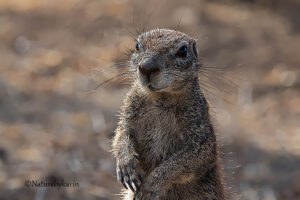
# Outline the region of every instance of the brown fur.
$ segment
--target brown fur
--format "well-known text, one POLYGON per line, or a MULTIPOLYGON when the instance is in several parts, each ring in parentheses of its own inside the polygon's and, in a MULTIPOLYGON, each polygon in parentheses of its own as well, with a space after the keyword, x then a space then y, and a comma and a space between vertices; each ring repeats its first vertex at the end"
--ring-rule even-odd
POLYGON ((200 88, 201 84, 198 80, 198 70, 201 66, 198 62, 194 39, 183 33, 176 31, 164 29, 157 29, 141 34, 138 39, 140 48, 133 53, 130 60, 131 70, 136 77, 135 81, 125 99, 120 115, 120 119, 113 142, 113 153, 116 158, 118 179, 128 188, 124 193, 124 199, 128 200, 137 199, 182 200, 202 200, 207 199, 224 200, 224 191, 218 159, 217 143, 213 127, 210 121, 208 104, 200 88), (143 60, 150 57, 161 66, 160 72, 150 76, 150 80, 146 81, 137 68, 143 60), (183 58, 176 56, 176 52, 183 45, 187 45, 187 55, 183 58), (135 192, 129 189, 131 185, 135 192), (137 190, 134 185, 141 188, 137 190), (141 175, 142 180, 138 180, 141 175))

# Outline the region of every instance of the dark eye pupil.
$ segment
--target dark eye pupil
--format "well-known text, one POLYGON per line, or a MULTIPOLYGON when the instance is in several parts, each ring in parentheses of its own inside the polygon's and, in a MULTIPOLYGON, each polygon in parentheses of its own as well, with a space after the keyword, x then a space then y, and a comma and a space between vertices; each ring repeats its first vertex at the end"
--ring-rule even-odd
POLYGON ((187 48, 188 47, 184 46, 182 47, 178 50, 176 55, 180 57, 185 57, 187 54, 187 48))
POLYGON ((140 48, 138 43, 136 43, 136 47, 135 45, 137 52, 139 49, 140 48))

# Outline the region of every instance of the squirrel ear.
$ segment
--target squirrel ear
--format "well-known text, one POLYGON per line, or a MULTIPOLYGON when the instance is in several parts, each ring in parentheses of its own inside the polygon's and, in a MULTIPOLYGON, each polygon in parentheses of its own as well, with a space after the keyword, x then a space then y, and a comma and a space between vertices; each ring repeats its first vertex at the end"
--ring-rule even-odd
POLYGON ((198 59, 198 55, 197 50, 196 42, 193 42, 192 47, 193 52, 196 58, 198 59))

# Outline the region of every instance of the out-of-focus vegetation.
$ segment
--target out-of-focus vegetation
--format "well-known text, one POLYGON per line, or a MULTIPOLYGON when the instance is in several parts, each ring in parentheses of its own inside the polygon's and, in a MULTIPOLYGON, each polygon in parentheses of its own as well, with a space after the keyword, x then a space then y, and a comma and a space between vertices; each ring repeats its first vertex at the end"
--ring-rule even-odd
POLYGON ((123 0, 53 0, 49 1, 33 0, 0 0, 0 199, 32 199, 39 200, 62 199, 119 199, 118 193, 121 186, 115 179, 115 165, 110 152, 110 142, 117 119, 116 114, 128 87, 121 78, 101 87, 89 96, 87 91, 117 73, 110 66, 119 53, 129 47, 134 47, 134 41, 131 33, 144 26, 148 29, 156 27, 177 28, 198 38, 199 53, 206 65, 219 67, 223 70, 212 70, 209 75, 215 89, 207 88, 212 106, 212 114, 217 128, 228 190, 231 199, 260 200, 300 200, 300 103, 300 2, 296 0, 234 0, 226 1, 190 0, 186 1, 172 0, 155 0, 145 1, 123 0), (50 188, 29 188, 24 185, 24 180, 45 180, 50 177, 60 177, 67 181, 79 182, 80 186, 56 189, 50 188), (219 98, 226 82, 237 83, 230 91, 235 96, 228 101, 219 98))

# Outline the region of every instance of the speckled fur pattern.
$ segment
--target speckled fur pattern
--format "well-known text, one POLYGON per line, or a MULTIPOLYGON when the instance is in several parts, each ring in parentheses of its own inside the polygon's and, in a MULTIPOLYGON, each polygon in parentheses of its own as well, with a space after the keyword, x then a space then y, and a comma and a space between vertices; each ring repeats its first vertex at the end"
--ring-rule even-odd
POLYGON ((201 90, 201 84, 198 79, 198 70, 199 66, 197 53, 194 47, 196 41, 184 33, 166 29, 156 29, 140 35, 138 39, 141 49, 133 53, 130 60, 132 72, 136 75, 136 79, 126 97, 120 113, 120 118, 113 142, 113 153, 117 161, 117 173, 120 173, 119 168, 124 168, 128 173, 125 182, 134 180, 139 173, 143 178, 142 184, 139 180, 140 189, 134 193, 129 189, 123 191, 123 199, 128 200, 136 199, 178 200, 225 200, 224 187, 222 181, 221 170, 218 163, 218 155, 216 137, 210 120, 208 104, 201 90), (161 89, 157 91, 151 91, 139 76, 138 65, 146 57, 156 58, 162 67, 162 71, 150 80, 151 84, 161 89), (183 59, 175 56, 176 50, 186 44, 188 48, 187 56, 183 59))

